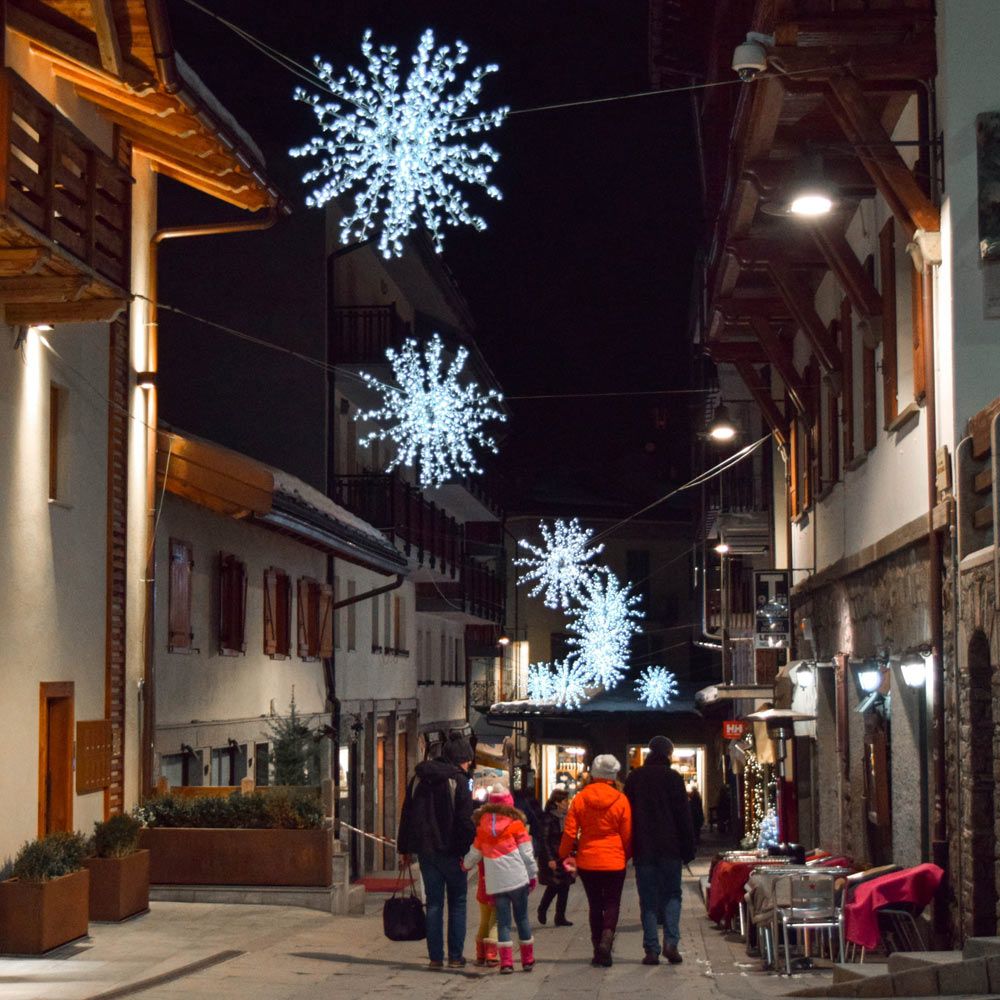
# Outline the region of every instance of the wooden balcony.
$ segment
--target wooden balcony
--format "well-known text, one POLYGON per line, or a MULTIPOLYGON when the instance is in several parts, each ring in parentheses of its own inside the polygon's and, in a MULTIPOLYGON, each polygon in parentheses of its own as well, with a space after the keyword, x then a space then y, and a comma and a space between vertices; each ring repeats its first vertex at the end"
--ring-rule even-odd
POLYGON ((416 586, 417 612, 436 613, 467 623, 471 620, 499 624, 504 620, 505 600, 504 582, 501 576, 489 566, 467 559, 461 565, 460 579, 454 582, 432 583, 418 582, 416 586))
POLYGON ((128 171, 110 158, 10 68, 0 72, 0 122, 4 131, 0 149, 3 179, 0 185, 0 297, 8 324, 99 321, 113 318, 125 305, 129 283, 129 240, 132 179, 128 171))
POLYGON ((334 355, 331 362, 338 365, 369 365, 386 363, 386 351, 390 348, 400 348, 405 339, 411 335, 411 328, 398 314, 394 305, 337 307, 332 310, 331 322, 334 355))

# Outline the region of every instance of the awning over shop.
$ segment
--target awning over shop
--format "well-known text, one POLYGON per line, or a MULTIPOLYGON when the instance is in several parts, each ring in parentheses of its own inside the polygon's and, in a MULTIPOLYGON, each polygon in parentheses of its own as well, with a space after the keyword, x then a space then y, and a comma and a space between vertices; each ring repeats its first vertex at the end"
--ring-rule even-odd
POLYGON ((726 701, 772 699, 774 694, 773 685, 719 685, 708 686, 696 692, 694 699, 696 707, 700 710, 726 701))

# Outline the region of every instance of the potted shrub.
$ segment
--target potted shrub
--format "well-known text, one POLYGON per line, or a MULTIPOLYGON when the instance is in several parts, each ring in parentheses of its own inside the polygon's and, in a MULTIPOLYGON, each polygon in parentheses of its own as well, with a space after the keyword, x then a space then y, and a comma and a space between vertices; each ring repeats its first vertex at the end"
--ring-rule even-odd
POLYGON ((120 921, 139 913, 147 912, 149 907, 149 850, 139 849, 140 821, 130 815, 117 815, 96 824, 93 839, 93 856, 85 859, 83 863, 90 872, 89 916, 94 921, 120 921))
POLYGON ((325 827, 322 801, 307 794, 292 795, 286 792, 234 794, 229 798, 160 798, 147 801, 140 812, 145 824, 139 843, 151 851, 150 880, 154 885, 329 886, 332 882, 332 833, 325 827))
POLYGON ((9 878, 0 883, 0 953, 38 955, 86 935, 88 930, 89 873, 82 863, 88 848, 85 839, 79 833, 55 833, 24 845, 15 857, 9 878))

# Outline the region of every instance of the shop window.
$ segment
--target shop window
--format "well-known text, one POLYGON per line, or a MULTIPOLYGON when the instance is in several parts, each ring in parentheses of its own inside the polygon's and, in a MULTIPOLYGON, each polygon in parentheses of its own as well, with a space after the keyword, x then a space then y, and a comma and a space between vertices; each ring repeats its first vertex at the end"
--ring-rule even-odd
POLYGON ((247 576, 246 565, 234 555, 222 552, 219 558, 219 650, 221 655, 228 656, 239 655, 245 652, 245 632, 247 585, 247 576))
POLYGON ((291 653, 291 580, 287 573, 279 569, 272 567, 264 571, 264 635, 263 644, 264 654, 276 659, 287 659, 291 653))
POLYGON ((160 776, 168 782, 169 787, 182 787, 188 784, 185 762, 188 756, 185 752, 178 754, 164 754, 160 756, 160 776))
POLYGON ((214 786, 238 786, 247 773, 247 744, 238 744, 231 739, 227 747, 213 748, 211 752, 210 775, 210 784, 214 786))
POLYGON ((191 543, 171 538, 169 544, 168 619, 168 652, 189 653, 193 652, 192 610, 192 576, 194 567, 191 543))

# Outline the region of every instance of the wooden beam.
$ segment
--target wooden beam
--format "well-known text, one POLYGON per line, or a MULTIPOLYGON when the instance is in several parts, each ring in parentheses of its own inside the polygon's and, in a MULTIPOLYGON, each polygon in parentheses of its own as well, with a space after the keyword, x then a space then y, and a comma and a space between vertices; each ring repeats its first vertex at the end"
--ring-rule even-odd
POLYGON ((111 5, 111 0, 90 0, 94 18, 95 31, 101 64, 105 70, 117 77, 122 77, 124 69, 124 61, 122 55, 120 42, 111 5))
POLYGON ((940 231, 940 212, 924 192, 905 163, 868 102, 858 81, 847 77, 836 77, 829 80, 827 95, 831 111, 848 140, 854 145, 862 162, 909 239, 918 228, 933 233, 940 231))
POLYGON ((730 241, 729 248, 744 267, 763 268, 773 259, 781 257, 788 260, 790 264, 797 266, 821 268, 825 269, 827 265, 826 261, 802 227, 790 225, 780 238, 757 236, 749 236, 730 241))
POLYGON ((11 276, 29 274, 33 272, 51 256, 51 252, 47 248, 39 247, 31 247, 29 248, 6 248, 0 249, 0 276, 11 276))
POLYGON ((768 359, 760 344, 755 340, 743 340, 741 341, 728 341, 710 342, 705 345, 713 360, 717 363, 735 363, 740 360, 752 363, 766 363, 768 359))
POLYGON ((0 303, 50 303, 56 301, 62 302, 77 299, 86 286, 90 284, 89 277, 78 275, 63 276, 47 275, 19 275, 21 276, 0 277, 0 303))
POLYGON ((794 319, 808 340, 828 375, 839 379, 841 360, 838 348, 831 338, 828 329, 816 311, 812 295, 784 258, 776 257, 768 262, 767 270, 786 303, 794 319))
POLYGON ((11 303, 4 306, 5 322, 9 325, 19 325, 23 326, 47 323, 57 324, 62 323, 108 322, 114 319, 127 308, 127 299, 89 299, 80 301, 45 303, 11 303))
POLYGON ((860 45, 843 48, 783 46, 778 45, 768 51, 768 61, 770 65, 793 77, 796 82, 829 80, 834 74, 850 73, 856 80, 920 80, 933 79, 937 73, 937 65, 934 32, 928 31, 914 36, 905 45, 889 44, 860 45))
POLYGON ((743 318, 762 317, 766 318, 781 317, 788 318, 790 314, 783 300, 779 298, 770 296, 765 298, 734 296, 718 299, 715 304, 727 318, 743 318))
POLYGON ((814 240, 830 267, 861 321, 869 327, 872 339, 877 343, 881 340, 883 308, 881 296, 855 254, 838 223, 823 221, 814 224, 811 228, 814 240))
POLYGON ((782 341, 767 319, 762 317, 752 317, 751 324, 768 359, 784 382, 789 398, 796 410, 808 423, 812 423, 813 417, 809 403, 809 395, 793 362, 791 351, 782 341))
POLYGON ((748 361, 737 361, 734 366, 760 409, 765 420, 771 428, 779 447, 785 448, 789 439, 789 433, 787 423, 770 394, 770 387, 765 385, 756 369, 748 361))

